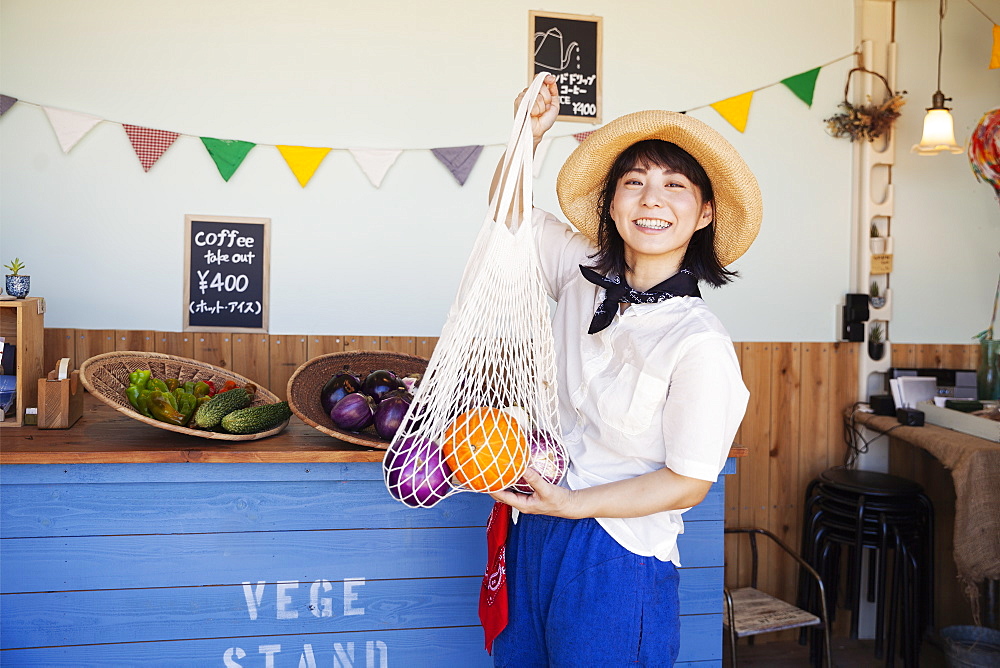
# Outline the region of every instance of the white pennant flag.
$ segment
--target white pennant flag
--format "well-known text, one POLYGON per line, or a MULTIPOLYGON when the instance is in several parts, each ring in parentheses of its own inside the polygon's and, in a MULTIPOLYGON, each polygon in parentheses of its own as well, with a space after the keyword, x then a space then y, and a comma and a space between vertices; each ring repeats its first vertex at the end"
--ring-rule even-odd
POLYGON ((82 113, 42 106, 64 152, 68 153, 90 130, 104 119, 94 116, 82 113))
POLYGON ((542 165, 549 147, 552 141, 552 138, 543 138, 535 149, 533 161, 533 175, 536 179, 540 176, 542 165))
POLYGON ((377 189, 388 171, 402 151, 391 149, 348 149, 370 181, 377 189))

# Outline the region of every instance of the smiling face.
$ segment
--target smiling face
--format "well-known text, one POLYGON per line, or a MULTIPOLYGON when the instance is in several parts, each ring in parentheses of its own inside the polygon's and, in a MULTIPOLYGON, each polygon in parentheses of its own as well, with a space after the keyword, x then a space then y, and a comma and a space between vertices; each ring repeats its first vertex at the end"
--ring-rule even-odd
POLYGON ((609 213, 624 244, 625 259, 633 275, 662 275, 663 279, 679 271, 686 251, 694 233, 712 222, 712 203, 703 201, 701 189, 686 176, 669 167, 646 163, 636 163, 617 180, 613 197, 610 203, 609 213))

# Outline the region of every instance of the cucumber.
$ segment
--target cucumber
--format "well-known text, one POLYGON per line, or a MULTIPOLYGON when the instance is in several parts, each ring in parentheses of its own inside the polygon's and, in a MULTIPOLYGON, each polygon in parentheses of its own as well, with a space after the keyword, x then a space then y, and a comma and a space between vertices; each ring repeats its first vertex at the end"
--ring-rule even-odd
POLYGON ((212 429, 218 426, 226 415, 232 412, 249 406, 252 400, 250 395, 244 388, 236 388, 214 395, 211 399, 203 404, 195 413, 194 420, 198 427, 205 429, 212 429))
POLYGON ((227 414, 221 421, 222 428, 226 431, 233 434, 249 434, 262 432, 277 426, 287 420, 291 415, 291 411, 287 402, 279 402, 272 404, 268 404, 245 408, 227 414))

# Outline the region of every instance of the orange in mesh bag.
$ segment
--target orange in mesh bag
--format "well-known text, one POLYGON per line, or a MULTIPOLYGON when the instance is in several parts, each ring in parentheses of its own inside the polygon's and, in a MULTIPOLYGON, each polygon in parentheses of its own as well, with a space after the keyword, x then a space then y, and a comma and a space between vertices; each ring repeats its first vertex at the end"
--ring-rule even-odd
POLYGON ((499 409, 491 408, 479 408, 460 415, 444 433, 443 450, 446 462, 458 483, 478 492, 499 491, 513 485, 523 472, 527 461, 528 450, 524 433, 515 420, 499 409))
POLYGON ((409 409, 382 462, 386 486, 393 497, 409 506, 430 507, 454 492, 493 492, 512 487, 527 494, 531 488, 517 485, 529 465, 555 484, 563 477, 567 460, 558 423, 555 357, 548 298, 543 288, 530 222, 533 148, 529 109, 546 77, 538 74, 519 106, 489 211, 476 240, 440 338, 409 409))

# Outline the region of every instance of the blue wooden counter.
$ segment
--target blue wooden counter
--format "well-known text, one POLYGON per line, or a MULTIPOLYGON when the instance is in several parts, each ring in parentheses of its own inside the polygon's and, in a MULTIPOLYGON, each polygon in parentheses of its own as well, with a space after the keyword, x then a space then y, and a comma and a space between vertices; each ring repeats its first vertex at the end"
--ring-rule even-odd
MULTIPOLYGON (((312 439, 292 425, 280 436, 256 443, 256 461, 222 461, 228 449, 133 422, 118 424, 120 443, 85 444, 76 451, 56 444, 87 434, 86 420, 117 419, 91 406, 82 422, 69 431, 7 430, 0 459, 0 664, 7 666, 213 666, 253 668, 491 666, 477 618, 478 593, 485 562, 484 524, 493 500, 482 494, 460 493, 429 509, 412 510, 390 499, 382 483, 380 453, 321 437, 329 459, 355 461, 260 462, 265 441, 277 449, 286 438, 312 439), (138 461, 128 444, 152 431, 170 435, 185 458, 210 461, 138 461), (111 463, 116 447, 125 463, 111 463)), ((721 667, 724 491, 720 480, 703 503, 688 513, 680 547, 685 566, 681 576, 682 643, 680 665, 721 667)), ((168 452, 164 443, 140 452, 168 452)))

